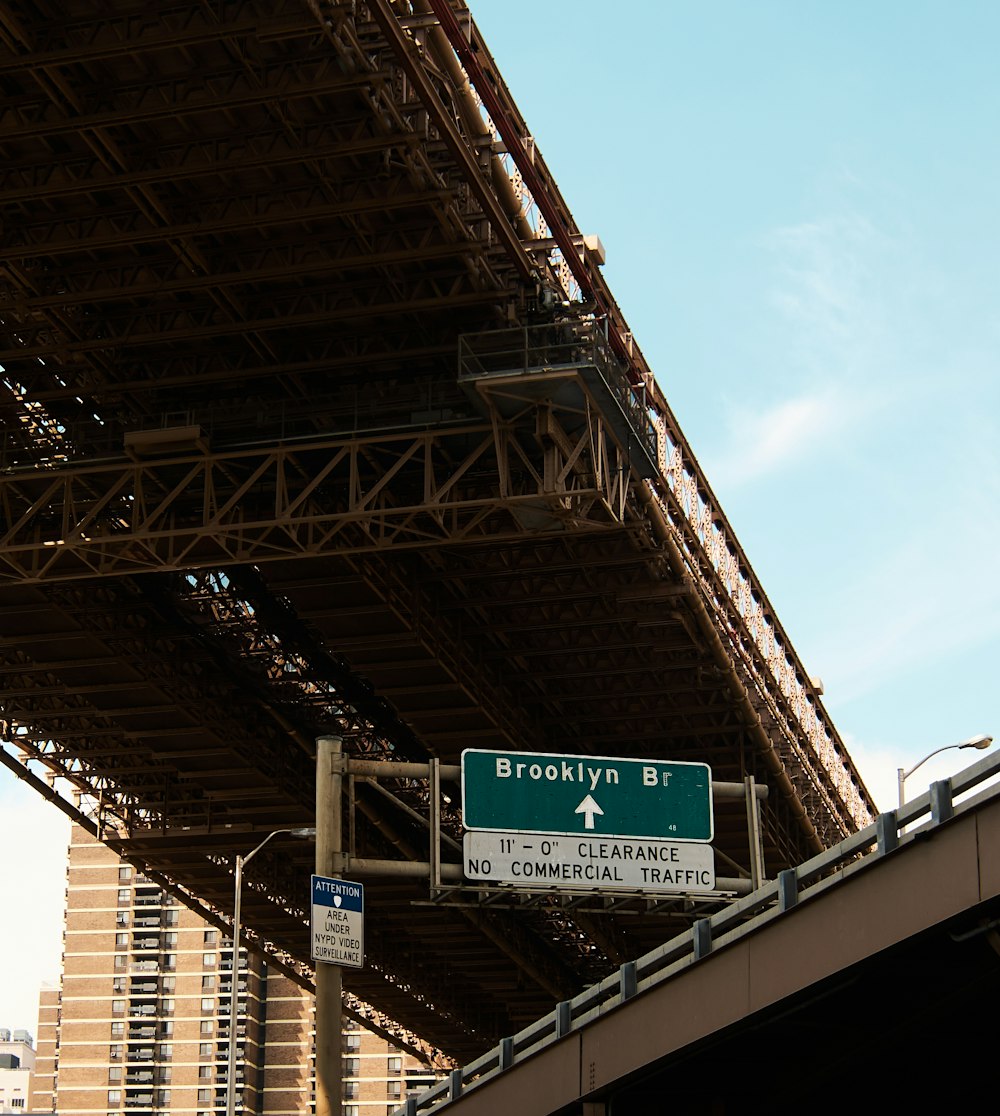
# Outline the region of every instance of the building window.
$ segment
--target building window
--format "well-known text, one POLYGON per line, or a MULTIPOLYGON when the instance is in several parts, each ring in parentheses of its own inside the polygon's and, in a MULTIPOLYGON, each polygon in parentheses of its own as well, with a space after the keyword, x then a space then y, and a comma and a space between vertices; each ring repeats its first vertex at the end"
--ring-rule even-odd
POLYGON ((164 1037, 171 1037, 173 1034, 173 1022, 168 1020, 169 1021, 162 1021, 160 1025, 160 1034, 164 1037))
POLYGON ((343 1083, 344 1094, 344 1098, 348 1100, 356 1100, 359 1096, 359 1083, 356 1081, 347 1081, 343 1083))
POLYGON ((169 1089, 159 1089, 157 1095, 157 1105, 162 1108, 168 1108, 170 1104, 170 1099, 171 1093, 169 1089))
POLYGON ((126 978, 123 976, 113 978, 113 994, 118 995, 124 995, 126 988, 126 978))
POLYGON ((345 1104, 343 1107, 343 1116, 359 1116, 359 1105, 355 1104, 345 1104))
POLYGON ((212 1100, 212 1090, 208 1088, 198 1088, 197 1099, 199 1104, 209 1104, 212 1100))
POLYGON ((198 1067, 198 1077, 202 1080, 210 1080, 212 1076, 213 1068, 212 1064, 203 1064, 198 1067))
POLYGON ((122 1066, 111 1066, 109 1069, 109 1083, 113 1084, 121 1082, 122 1077, 122 1066))
POLYGON ((172 1044, 166 1043, 161 1043, 159 1047, 159 1058, 162 1060, 168 1060, 172 1059, 172 1044))
POLYGON ((161 978, 161 991, 164 993, 174 993, 176 986, 176 978, 173 976, 165 976, 161 978))
POLYGON ((178 943, 178 935, 176 931, 168 931, 164 933, 163 941, 164 946, 168 948, 175 948, 178 943))
POLYGON ((215 987, 216 979, 214 975, 204 975, 202 978, 202 991, 213 991, 215 987))
POLYGON ((175 1000, 171 997, 161 998, 161 1014, 172 1014, 175 1009, 175 1000))
POLYGON ((207 952, 203 954, 203 967, 208 968, 215 968, 217 961, 217 955, 212 952, 207 952))
POLYGON ((118 906, 125 906, 129 905, 131 898, 131 890, 128 888, 120 888, 118 891, 118 906))
POLYGON ((200 1027, 200 1033, 203 1035, 209 1035, 213 1033, 213 1020, 209 1019, 201 1020, 200 1027))
POLYGON ((120 927, 127 927, 129 924, 129 920, 130 916, 128 911, 123 910, 116 913, 116 925, 120 927))
POLYGON ((214 946, 218 940, 218 931, 214 929, 206 929, 204 932, 204 946, 214 946))
POLYGON ((199 1047, 199 1057, 210 1057, 213 1051, 211 1042, 202 1042, 199 1047))
POLYGON ((344 1047, 346 1051, 360 1051, 361 1037, 359 1033, 350 1033, 343 1036, 344 1040, 344 1047))
POLYGON ((392 1099, 397 1099, 401 1098, 402 1092, 402 1083, 398 1080, 395 1080, 387 1082, 387 1096, 392 1099))
POLYGON ((119 867, 118 875, 119 881, 127 881, 131 879, 132 869, 130 865, 123 865, 119 867))
POLYGON ((163 968, 170 970, 176 970, 176 954, 171 953, 163 954, 163 968))
POLYGON ((120 1022, 112 1022, 111 1027, 111 1033, 112 1037, 122 1037, 124 1034, 124 1023, 119 1021, 120 1022))
POLYGON ((121 971, 126 968, 127 962, 125 955, 121 954, 116 954, 114 960, 114 969, 117 971, 121 971))
POLYGON ((343 1058, 343 1075, 346 1077, 357 1077, 360 1070, 360 1059, 353 1057, 343 1058))
POLYGON ((125 1011, 125 999, 113 999, 111 1006, 113 1015, 124 1015, 125 1011))
POLYGON ((215 1007, 215 1001, 214 997, 203 997, 201 1000, 201 1009, 203 1013, 209 1013, 214 1011, 215 1007))
POLYGON ((128 947, 128 932, 117 932, 115 941, 116 949, 124 949, 128 947))
POLYGON ((397 1074, 401 1073, 402 1067, 402 1061, 401 1057, 390 1057, 388 1060, 388 1072, 397 1074))
POLYGON ((121 1044, 114 1044, 110 1046, 109 1056, 111 1060, 121 1060, 123 1048, 121 1044))
POLYGON ((169 909, 164 912, 164 925, 169 926, 177 926, 179 921, 179 911, 175 909, 169 909))
POLYGON ((121 1098, 121 1089, 109 1089, 107 1094, 108 1100, 108 1105, 116 1105, 120 1104, 121 1098))

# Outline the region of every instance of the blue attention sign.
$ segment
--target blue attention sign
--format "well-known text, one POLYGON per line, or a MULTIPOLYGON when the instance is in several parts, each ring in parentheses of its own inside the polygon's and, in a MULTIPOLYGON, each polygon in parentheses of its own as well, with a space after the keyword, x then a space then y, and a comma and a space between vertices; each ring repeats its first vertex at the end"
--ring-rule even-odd
POLYGON ((364 888, 362 884, 335 878, 311 875, 311 916, 312 960, 360 969, 364 963, 364 888))

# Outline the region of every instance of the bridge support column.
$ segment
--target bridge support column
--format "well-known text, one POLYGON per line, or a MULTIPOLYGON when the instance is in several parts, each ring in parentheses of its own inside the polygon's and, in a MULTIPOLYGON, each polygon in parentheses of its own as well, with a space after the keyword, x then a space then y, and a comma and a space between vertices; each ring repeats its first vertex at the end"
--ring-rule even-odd
MULTIPOLYGON (((342 968, 338 965, 317 961, 316 968, 315 1022, 315 1116, 341 1116, 342 1110, 342 968)), ((329 877, 341 876, 342 868, 342 787, 343 771, 342 738, 334 736, 320 736, 316 742, 316 874, 329 877)))

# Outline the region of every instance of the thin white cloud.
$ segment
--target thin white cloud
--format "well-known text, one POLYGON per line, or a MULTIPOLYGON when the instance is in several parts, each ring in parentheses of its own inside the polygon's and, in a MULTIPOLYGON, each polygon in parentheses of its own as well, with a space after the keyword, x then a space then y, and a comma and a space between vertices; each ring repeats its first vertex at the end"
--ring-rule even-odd
POLYGON ((802 396, 782 401, 768 408, 756 410, 746 404, 727 408, 725 449, 722 454, 707 461, 707 471, 717 486, 732 489, 783 469, 829 446, 844 429, 851 409, 832 388, 822 394, 802 396))
POLYGON ((771 257, 774 281, 767 300, 778 312, 783 330, 791 330, 797 349, 794 355, 815 369, 829 370, 832 355, 835 367, 851 367, 847 357, 870 354, 874 346, 881 347, 882 307, 875 291, 877 275, 893 245, 864 217, 855 213, 843 213, 812 221, 773 229, 763 240, 763 247, 771 257))
POLYGON ((862 216, 848 213, 770 230, 759 242, 769 261, 770 286, 760 292, 761 306, 758 326, 770 350, 783 358, 744 380, 743 395, 726 403, 721 448, 705 457, 708 470, 719 489, 752 482, 844 448, 845 441, 867 430, 867 421, 897 402, 900 392, 899 379, 886 373, 895 363, 886 325, 888 314, 875 276, 893 249, 890 241, 862 216))

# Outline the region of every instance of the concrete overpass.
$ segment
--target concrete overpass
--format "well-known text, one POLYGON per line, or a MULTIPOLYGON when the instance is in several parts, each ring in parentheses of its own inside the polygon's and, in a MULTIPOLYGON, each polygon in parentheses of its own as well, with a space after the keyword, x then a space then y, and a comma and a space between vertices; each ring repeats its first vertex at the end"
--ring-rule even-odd
POLYGON ((1000 757, 989 756, 830 850, 786 872, 728 910, 712 916, 568 1002, 398 1111, 401 1115, 486 1116, 514 1112, 521 1116, 640 1116, 656 1113, 827 1111, 857 1104, 926 1111, 934 1098, 946 1095, 965 1112, 967 1099, 977 1092, 971 1070, 987 1074, 996 1042, 989 1022, 1000 990, 1000 788, 987 784, 1000 770, 1000 757))

